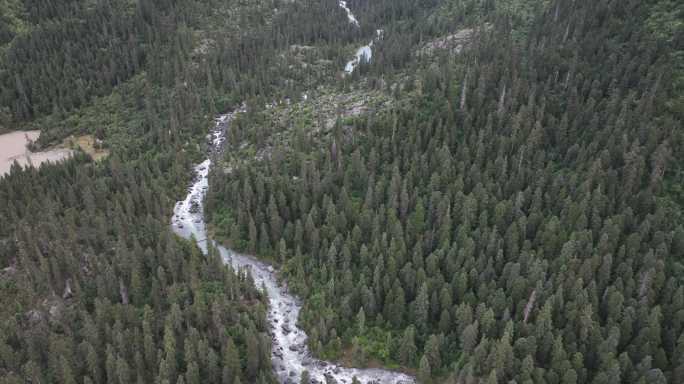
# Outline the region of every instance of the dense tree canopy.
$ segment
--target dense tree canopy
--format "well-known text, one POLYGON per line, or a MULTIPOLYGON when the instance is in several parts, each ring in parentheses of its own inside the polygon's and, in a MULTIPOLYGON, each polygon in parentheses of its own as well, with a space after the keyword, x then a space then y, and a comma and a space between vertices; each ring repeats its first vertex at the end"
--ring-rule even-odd
POLYGON ((270 343, 265 333, 265 305, 248 275, 229 270, 214 251, 206 259, 194 244, 180 240, 170 233, 167 222, 169 199, 158 180, 165 172, 156 161, 145 166, 122 165, 115 161, 99 166, 80 155, 64 165, 43 167, 40 171, 15 169, 0 185, 0 199, 11 203, 0 206, 0 220, 14 225, 0 227, 0 236, 5 239, 0 255, 10 265, 2 271, 0 339, 2 383, 44 382, 65 383, 81 382, 94 383, 177 383, 184 377, 186 383, 198 383, 200 379, 212 382, 270 382, 270 343), (249 343, 258 347, 252 351, 245 348, 249 343))
POLYGON ((175 237, 168 227, 172 207, 189 181, 191 164, 200 159, 211 116, 246 102, 248 110, 231 125, 224 166, 246 147, 257 149, 235 167, 215 168, 205 209, 216 235, 232 247, 279 263, 290 287, 305 299, 300 319, 315 355, 359 364, 378 363, 409 370, 425 383, 684 383, 684 149, 684 9, 675 1, 420 0, 349 0, 361 26, 350 25, 337 0, 206 0, 84 1, 0 0, 0 129, 40 127, 40 146, 58 142, 73 133, 91 133, 112 151, 110 157, 97 162, 80 152, 65 164, 14 170, 0 181, 0 383, 273 383, 264 299, 247 272, 226 268, 214 250, 205 258, 193 243, 175 237), (263 120, 264 105, 275 100, 296 103, 301 94, 328 86, 336 92, 378 92, 391 100, 383 107, 352 117, 339 115, 329 130, 287 119, 283 122, 263 120), (337 76, 354 49, 374 38, 373 59, 348 76, 337 76), (427 45, 469 27, 467 50, 424 50, 427 45))
MULTIPOLYGON (((273 148, 271 158, 213 176, 208 210, 231 246, 281 261, 292 286, 307 299, 301 319, 310 334, 309 347, 324 356, 339 357, 345 344, 386 361, 416 368, 423 381, 451 375, 453 380, 476 378, 489 382, 610 383, 683 381, 681 353, 684 322, 684 230, 680 207, 670 205, 671 197, 664 189, 681 139, 681 117, 668 104, 676 94, 671 82, 673 50, 682 48, 657 39, 644 23, 652 5, 641 1, 611 2, 576 1, 572 4, 553 3, 532 23, 524 40, 510 33, 513 22, 504 15, 495 17, 492 30, 482 30, 468 55, 443 58, 440 66, 413 64, 419 73, 395 96, 395 106, 382 113, 339 123, 324 139, 306 135, 302 144, 273 148)), ((369 76, 378 75, 383 64, 373 63, 369 76)), ((234 137, 249 137, 248 127, 234 137)))

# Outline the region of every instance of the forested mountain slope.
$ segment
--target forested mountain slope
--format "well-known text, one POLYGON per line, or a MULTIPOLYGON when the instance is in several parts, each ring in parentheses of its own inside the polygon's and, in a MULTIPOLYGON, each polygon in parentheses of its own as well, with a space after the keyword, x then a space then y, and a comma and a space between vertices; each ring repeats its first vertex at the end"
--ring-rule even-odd
MULTIPOLYGON (((250 277, 224 266, 217 255, 205 259, 195 245, 177 238, 168 228, 171 207, 189 181, 189 171, 209 122, 206 115, 216 107, 207 102, 199 74, 200 59, 189 60, 196 45, 187 22, 209 19, 201 2, 141 2, 136 4, 122 1, 74 2, 25 1, 1 10, 13 20, 11 40, 5 42, 0 73, 4 128, 35 124, 43 130, 42 143, 59 140, 71 132, 93 133, 112 149, 111 157, 95 163, 82 153, 64 164, 26 170, 15 169, 0 181, 0 383, 126 383, 273 382, 270 359, 270 343, 266 335, 265 306, 250 277)), ((234 7, 235 16, 248 10, 234 7)))
POLYGON ((159 180, 165 171, 159 162, 123 166, 112 163, 99 167, 81 157, 63 166, 47 166, 40 170, 16 171, 0 184, 0 198, 13 203, 0 209, 2 221, 16 223, 11 227, 3 226, 0 235, 3 239, 1 252, 4 258, 11 254, 10 265, 0 273, 2 315, 0 350, 3 383, 99 383, 112 382, 127 383, 174 382, 199 383, 200 377, 215 382, 270 382, 269 342, 265 334, 265 309, 259 294, 248 277, 224 267, 218 255, 205 259, 194 244, 179 240, 168 231, 168 196, 159 180))
POLYGON ((387 366, 416 373, 420 383, 684 383, 684 151, 684 8, 672 0, 501 0, 348 0, 360 26, 350 23, 338 0, 139 0, 0 0, 0 129, 41 128, 41 145, 46 146, 77 132, 98 137, 112 154, 98 163, 81 153, 63 164, 13 172, 0 180, 0 383, 274 383, 264 298, 246 273, 224 267, 214 251, 204 259, 195 245, 170 233, 171 210, 189 182, 191 165, 200 160, 212 116, 246 103, 247 112, 239 115, 228 133, 229 147, 212 174, 205 210, 215 235, 232 247, 280 264, 282 276, 305 303, 300 318, 316 355, 354 365, 387 366), (373 38, 373 60, 344 76, 344 62, 373 38), (457 35, 461 49, 432 49, 457 35))
MULTIPOLYGON (((391 66, 399 80, 391 86, 394 102, 378 113, 340 120, 328 134, 298 134, 289 146, 271 142, 270 155, 214 175, 207 210, 230 246, 281 262, 292 287, 306 299, 301 320, 309 331, 311 349, 326 357, 351 359, 363 365, 367 357, 391 365, 415 368, 421 381, 506 383, 676 383, 684 381, 684 232, 680 188, 682 159, 681 58, 683 39, 681 6, 666 1, 577 1, 544 3, 530 16, 516 19, 505 12, 490 14, 492 29, 482 28, 466 54, 411 59, 422 29, 428 38, 430 27, 393 23, 387 30, 377 60, 361 71, 371 80, 391 66), (415 38, 391 51, 392 32, 405 33, 415 38), (659 17, 670 21, 664 30, 655 20, 659 17)), ((424 20, 441 20, 448 7, 438 3, 424 20)), ((235 150, 250 136, 247 122, 244 136, 236 135, 235 150)), ((452 8, 466 10, 470 2, 456 2, 452 8)))
POLYGON ((175 237, 168 226, 172 206, 188 184, 192 163, 198 159, 214 112, 238 105, 243 100, 269 94, 286 83, 288 72, 285 60, 278 61, 275 53, 281 46, 274 38, 273 17, 285 18, 289 9, 280 2, 128 1, 7 1, 0 2, 0 45, 0 130, 33 127, 42 129, 41 145, 47 145, 73 133, 92 133, 112 150, 110 157, 96 163, 81 153, 63 164, 25 170, 15 168, 0 183, 0 382, 5 383, 269 383, 274 381, 270 359, 270 341, 266 334, 265 303, 247 274, 226 268, 215 254, 205 260, 195 245, 175 237))

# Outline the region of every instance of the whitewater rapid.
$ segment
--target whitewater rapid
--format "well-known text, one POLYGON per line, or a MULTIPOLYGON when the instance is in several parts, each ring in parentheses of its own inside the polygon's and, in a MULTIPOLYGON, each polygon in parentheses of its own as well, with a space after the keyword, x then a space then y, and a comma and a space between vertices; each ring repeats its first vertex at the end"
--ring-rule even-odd
POLYGON ((341 0, 340 0, 338 4, 346 12, 348 20, 351 24, 353 24, 358 27, 359 23, 355 16, 350 9, 347 4, 347 1, 341 0))
POLYGON ((272 351, 271 355, 274 371, 279 381, 284 384, 299 384, 303 370, 308 370, 312 383, 326 383, 326 377, 332 378, 341 384, 350 384, 355 376, 362 384, 410 384, 415 382, 413 378, 402 373, 378 369, 367 369, 345 368, 333 363, 322 361, 312 357, 307 345, 307 334, 297 325, 301 304, 300 299, 289 293, 285 285, 279 284, 274 268, 252 256, 240 254, 222 246, 207 237, 203 203, 208 187, 208 177, 213 157, 221 152, 225 138, 225 133, 236 114, 243 110, 219 116, 211 133, 211 146, 208 158, 194 168, 195 180, 189 188, 186 198, 182 201, 177 202, 172 219, 172 227, 175 233, 189 239, 193 237, 206 255, 208 242, 218 249, 223 260, 237 270, 249 268, 257 287, 265 287, 269 301, 268 318, 272 343, 272 351))
POLYGON ((348 61, 345 67, 345 72, 350 75, 355 69, 362 61, 367 63, 371 61, 372 57, 372 49, 373 45, 376 40, 382 39, 383 35, 383 30, 376 30, 376 35, 375 39, 369 42, 369 44, 363 46, 357 49, 355 56, 352 60, 348 61))

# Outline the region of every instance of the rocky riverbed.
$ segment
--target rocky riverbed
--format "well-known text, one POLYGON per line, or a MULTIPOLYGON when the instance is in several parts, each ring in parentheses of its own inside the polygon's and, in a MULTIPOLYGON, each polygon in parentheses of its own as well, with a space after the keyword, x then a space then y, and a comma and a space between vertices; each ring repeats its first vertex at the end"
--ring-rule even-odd
POLYGON ((287 384, 299 384, 303 370, 309 371, 312 383, 326 383, 329 378, 341 384, 350 384, 355 376, 362 384, 405 384, 414 383, 414 379, 406 374, 379 369, 364 369, 348 368, 314 358, 309 351, 307 344, 307 334, 297 325, 301 304, 300 299, 289 293, 287 285, 279 283, 274 268, 252 256, 240 254, 222 246, 208 238, 203 213, 203 203, 208 185, 208 178, 212 155, 222 150, 225 131, 230 128, 230 122, 239 111, 216 118, 215 128, 209 138, 212 143, 209 158, 195 167, 195 180, 189 188, 186 198, 176 204, 172 221, 172 228, 179 235, 186 238, 194 238, 202 250, 206 253, 209 242, 218 249, 224 261, 231 264, 234 269, 249 268, 257 286, 265 289, 269 299, 268 320, 270 324, 270 334, 272 338, 272 359, 274 371, 280 382, 287 384))

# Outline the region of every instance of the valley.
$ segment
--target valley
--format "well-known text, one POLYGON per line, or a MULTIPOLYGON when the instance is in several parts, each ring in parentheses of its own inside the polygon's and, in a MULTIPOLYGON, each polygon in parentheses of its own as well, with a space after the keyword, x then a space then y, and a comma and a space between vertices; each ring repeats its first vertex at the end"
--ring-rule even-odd
POLYGON ((544 0, 71 0, 0 0, 0 253, 0 384, 50 383, 67 384, 680 384, 684 379, 684 5, 672 0, 576 1, 544 0))

